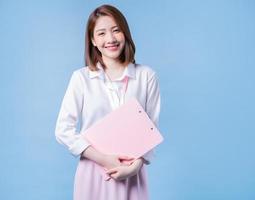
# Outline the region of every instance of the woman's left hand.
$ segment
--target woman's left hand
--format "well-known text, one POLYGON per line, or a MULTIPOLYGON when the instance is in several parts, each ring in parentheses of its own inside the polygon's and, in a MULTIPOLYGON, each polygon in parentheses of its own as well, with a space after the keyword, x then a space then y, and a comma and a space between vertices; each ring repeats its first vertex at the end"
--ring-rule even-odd
POLYGON ((144 159, 140 158, 131 163, 131 165, 124 165, 116 167, 111 169, 106 172, 109 176, 118 181, 120 181, 128 178, 133 176, 137 174, 141 168, 143 164, 143 160, 144 159))

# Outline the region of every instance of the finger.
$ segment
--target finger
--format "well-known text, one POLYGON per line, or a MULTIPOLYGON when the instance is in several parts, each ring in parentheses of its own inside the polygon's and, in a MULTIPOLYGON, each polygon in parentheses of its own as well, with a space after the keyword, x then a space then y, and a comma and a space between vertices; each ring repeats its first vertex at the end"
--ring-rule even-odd
POLYGON ((125 156, 119 156, 119 159, 124 160, 133 160, 134 158, 133 157, 125 156))
POLYGON ((107 169, 106 174, 108 174, 110 175, 117 172, 118 170, 115 168, 113 168, 108 170, 107 169))
POLYGON ((121 160, 133 160, 134 158, 127 156, 123 156, 121 155, 117 157, 121 160))
POLYGON ((105 178, 105 181, 108 181, 112 178, 109 176, 105 178))
POLYGON ((118 180, 119 176, 119 173, 117 172, 115 173, 110 175, 111 177, 112 178, 116 180, 118 180))
POLYGON ((120 163, 123 165, 128 166, 132 164, 133 162, 133 160, 129 161, 128 160, 124 160, 120 163))

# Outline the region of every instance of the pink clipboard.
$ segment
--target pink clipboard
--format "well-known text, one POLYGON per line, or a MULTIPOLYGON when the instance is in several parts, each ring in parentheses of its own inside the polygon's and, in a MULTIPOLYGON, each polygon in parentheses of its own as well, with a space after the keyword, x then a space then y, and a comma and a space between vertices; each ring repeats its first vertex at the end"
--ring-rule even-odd
MULTIPOLYGON (((134 98, 132 98, 116 109, 95 123, 83 133, 83 137, 98 151, 105 154, 122 155, 128 156, 136 159, 142 156, 149 151, 162 142, 163 138, 159 131, 155 125, 150 119, 145 111, 138 101, 134 98)), ((100 168, 104 170, 104 174, 106 175, 105 171, 102 167, 100 168)))

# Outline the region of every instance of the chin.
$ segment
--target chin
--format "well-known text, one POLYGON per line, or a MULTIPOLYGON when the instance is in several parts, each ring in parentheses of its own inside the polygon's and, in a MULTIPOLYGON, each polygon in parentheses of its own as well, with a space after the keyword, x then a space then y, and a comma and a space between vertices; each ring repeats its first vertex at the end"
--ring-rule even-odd
POLYGON ((120 53, 116 54, 112 55, 114 54, 106 54, 103 56, 111 59, 118 59, 120 55, 120 53))

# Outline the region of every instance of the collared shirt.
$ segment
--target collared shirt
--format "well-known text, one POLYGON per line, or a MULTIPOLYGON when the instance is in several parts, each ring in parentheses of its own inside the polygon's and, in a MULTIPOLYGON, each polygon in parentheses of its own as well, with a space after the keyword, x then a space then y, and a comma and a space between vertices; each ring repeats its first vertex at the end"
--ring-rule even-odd
MULTIPOLYGON (((56 125, 55 133, 57 141, 62 144, 65 145, 74 156, 79 156, 90 144, 80 137, 83 132, 97 121, 115 109, 129 99, 135 97, 143 107, 152 121, 158 126, 158 122, 160 110, 160 94, 158 81, 155 72, 148 66, 130 63, 130 64, 126 66, 124 71, 121 77, 111 82, 107 77, 100 63, 96 66, 100 69, 97 71, 91 71, 87 66, 74 71, 71 78, 62 102, 56 125), (120 90, 123 86, 123 79, 127 77, 129 78, 127 89, 125 94, 120 92, 120 90), (80 130, 78 130, 77 126, 80 121, 80 130)), ((146 155, 144 155, 144 158, 149 161, 152 151, 146 155)))
POLYGON ((100 70, 98 71, 90 71, 89 74, 90 78, 93 78, 98 77, 103 80, 105 84, 108 89, 107 92, 109 96, 111 105, 114 110, 124 103, 125 99, 126 89, 125 91, 126 84, 125 86, 124 80, 127 78, 135 78, 135 69, 134 64, 130 63, 127 67, 125 67, 124 71, 120 77, 114 80, 110 80, 110 79, 104 71, 103 68, 99 62, 96 67, 100 70))

